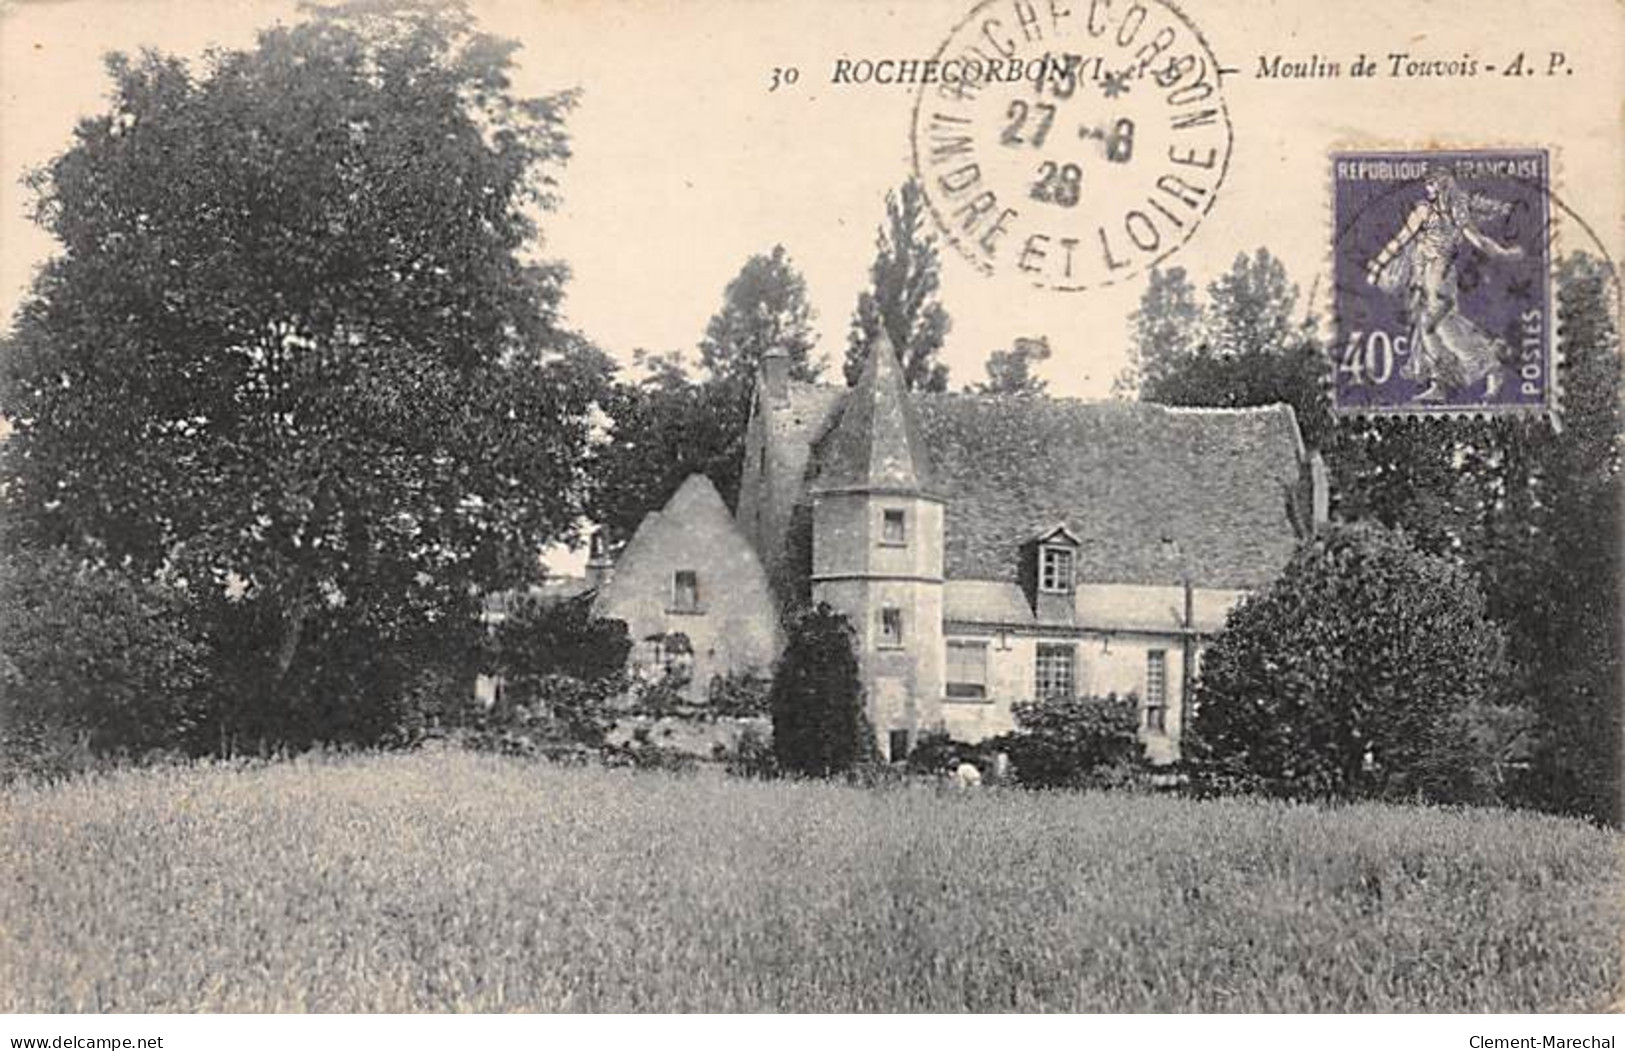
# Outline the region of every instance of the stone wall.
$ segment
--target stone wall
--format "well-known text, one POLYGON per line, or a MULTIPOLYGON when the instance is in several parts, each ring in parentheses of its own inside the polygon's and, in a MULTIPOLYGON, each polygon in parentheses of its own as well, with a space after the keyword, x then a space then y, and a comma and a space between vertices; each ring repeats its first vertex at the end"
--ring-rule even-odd
POLYGON ((818 495, 813 508, 814 541, 812 567, 813 597, 848 615, 857 634, 859 662, 871 720, 882 752, 888 754, 892 732, 907 732, 911 739, 940 724, 943 683, 943 506, 934 500, 902 495, 839 493, 818 495), (902 619, 901 645, 890 645, 882 636, 882 613, 886 608, 900 611, 902 619), (888 511, 903 514, 903 542, 887 542, 883 526, 888 511))
POLYGON ((1163 731, 1147 729, 1142 715, 1140 735, 1153 762, 1168 762, 1177 758, 1180 732, 1180 694, 1183 672, 1183 639, 1175 634, 1124 633, 1077 638, 965 633, 949 636, 986 642, 988 646, 988 697, 982 700, 944 699, 941 704, 942 725, 952 738, 970 743, 1014 730, 1012 704, 1036 698, 1036 649, 1043 643, 1071 644, 1075 647, 1075 684, 1078 695, 1134 694, 1144 706, 1149 651, 1162 650, 1165 656, 1166 715, 1163 731))
POLYGON ((707 479, 697 475, 689 478, 660 513, 647 517, 617 561, 611 578, 595 598, 594 614, 625 621, 634 644, 630 660, 633 672, 654 676, 661 670, 654 666, 659 652, 649 637, 683 633, 692 649, 687 700, 703 702, 711 677, 731 672, 769 675, 782 646, 777 612, 760 562, 707 479), (697 574, 699 603, 687 610, 676 601, 675 575, 680 570, 697 574))

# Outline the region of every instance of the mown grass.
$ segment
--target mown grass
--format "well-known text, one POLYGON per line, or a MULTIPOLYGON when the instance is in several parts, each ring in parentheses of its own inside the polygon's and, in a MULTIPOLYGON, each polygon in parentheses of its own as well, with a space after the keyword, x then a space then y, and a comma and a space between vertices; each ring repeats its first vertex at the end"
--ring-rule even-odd
POLYGON ((552 767, 449 753, 259 768, 138 771, 0 796, 0 1011, 1004 1011, 1542 1011, 1609 1007, 1621 980, 1621 837, 1579 824, 1527 815, 1364 806, 1340 809, 1124 796, 860 789, 552 767))

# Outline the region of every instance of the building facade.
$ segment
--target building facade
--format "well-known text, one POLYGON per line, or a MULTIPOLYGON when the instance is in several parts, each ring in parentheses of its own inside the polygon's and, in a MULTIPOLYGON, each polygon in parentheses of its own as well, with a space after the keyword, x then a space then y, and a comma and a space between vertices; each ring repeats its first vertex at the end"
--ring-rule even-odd
POLYGON ((822 601, 847 615, 855 629, 869 713, 884 753, 898 759, 922 733, 939 729, 967 742, 1011 730, 1013 703, 1059 694, 1132 694, 1138 700, 1142 738, 1153 760, 1175 759, 1200 650, 1238 600, 1276 577, 1298 542, 1326 517, 1325 472, 1319 457, 1305 451, 1290 407, 1220 410, 906 391, 894 352, 883 338, 851 390, 791 382, 786 357, 770 353, 762 364, 747 435, 736 527, 756 553, 777 608, 822 601))
POLYGON ((633 673, 653 679, 677 671, 687 700, 703 703, 713 678, 731 673, 769 675, 782 644, 777 607, 761 563, 710 481, 698 473, 687 478, 662 509, 647 515, 611 569, 601 564, 591 567, 599 581, 592 609, 596 616, 625 621, 633 646, 629 661, 633 673))

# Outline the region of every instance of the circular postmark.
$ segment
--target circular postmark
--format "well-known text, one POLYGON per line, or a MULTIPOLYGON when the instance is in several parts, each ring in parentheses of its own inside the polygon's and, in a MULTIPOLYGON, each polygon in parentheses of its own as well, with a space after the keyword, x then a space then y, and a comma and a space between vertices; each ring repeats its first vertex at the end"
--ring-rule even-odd
POLYGON ((957 26, 936 54, 933 81, 923 84, 915 105, 912 134, 914 168, 938 227, 959 253, 985 274, 1013 273, 1043 288, 1074 291, 1111 285, 1153 267, 1187 242, 1217 198, 1230 158, 1233 134, 1220 88, 1221 69, 1196 26, 1168 0, 984 0, 957 26))

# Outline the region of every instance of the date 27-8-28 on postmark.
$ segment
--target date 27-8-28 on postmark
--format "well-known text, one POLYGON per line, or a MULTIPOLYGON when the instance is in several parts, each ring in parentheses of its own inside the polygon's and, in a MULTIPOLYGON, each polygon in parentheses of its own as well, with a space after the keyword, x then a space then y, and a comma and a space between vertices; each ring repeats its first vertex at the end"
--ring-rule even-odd
POLYGON ((1335 406, 1346 413, 1442 414, 1553 411, 1553 341, 1549 293, 1551 225, 1549 155, 1542 149, 1428 150, 1336 153, 1332 156, 1336 338, 1331 350, 1335 406))

